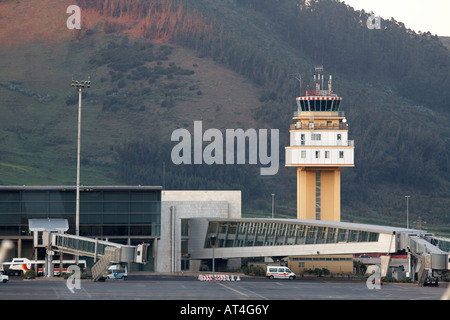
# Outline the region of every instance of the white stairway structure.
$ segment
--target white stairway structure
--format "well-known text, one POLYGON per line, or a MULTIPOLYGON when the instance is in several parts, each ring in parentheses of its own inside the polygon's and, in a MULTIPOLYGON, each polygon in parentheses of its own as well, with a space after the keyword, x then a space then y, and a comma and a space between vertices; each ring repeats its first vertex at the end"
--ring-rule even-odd
POLYGON ((111 264, 116 263, 127 263, 131 262, 138 263, 147 263, 148 244, 142 244, 135 246, 124 245, 107 241, 102 241, 95 239, 67 234, 55 233, 51 233, 51 250, 59 251, 65 253, 81 256, 88 256, 98 260, 91 269, 93 282, 103 279, 103 276, 111 264))

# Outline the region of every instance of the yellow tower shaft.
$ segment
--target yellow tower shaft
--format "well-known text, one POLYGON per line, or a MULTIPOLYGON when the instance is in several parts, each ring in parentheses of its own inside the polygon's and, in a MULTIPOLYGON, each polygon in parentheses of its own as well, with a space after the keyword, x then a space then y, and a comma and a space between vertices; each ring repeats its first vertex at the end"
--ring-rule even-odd
POLYGON ((332 221, 340 221, 340 167, 297 167, 297 219, 304 219, 323 220, 332 221))

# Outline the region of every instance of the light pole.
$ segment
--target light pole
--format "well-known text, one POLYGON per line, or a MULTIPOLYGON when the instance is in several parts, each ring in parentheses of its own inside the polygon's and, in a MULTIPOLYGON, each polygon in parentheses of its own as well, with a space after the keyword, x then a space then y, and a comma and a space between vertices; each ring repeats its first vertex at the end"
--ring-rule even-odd
POLYGON ((405 196, 406 200, 406 212, 407 220, 406 227, 409 228, 409 200, 410 196, 405 196))
POLYGON ((90 88, 90 80, 85 81, 85 80, 80 81, 76 81, 72 79, 72 87, 78 88, 79 95, 78 116, 78 130, 77 153, 77 171, 76 194, 76 209, 75 234, 79 237, 79 202, 80 176, 80 158, 81 124, 81 111, 82 93, 82 89, 86 88, 90 88))
POLYGON ((212 251, 213 254, 212 259, 213 257, 212 264, 213 279, 215 282, 215 256, 214 251, 216 243, 216 236, 214 235, 213 234, 210 238, 210 242, 213 250, 212 251))
POLYGON ((274 198, 275 194, 272 194, 272 220, 274 217, 274 198))

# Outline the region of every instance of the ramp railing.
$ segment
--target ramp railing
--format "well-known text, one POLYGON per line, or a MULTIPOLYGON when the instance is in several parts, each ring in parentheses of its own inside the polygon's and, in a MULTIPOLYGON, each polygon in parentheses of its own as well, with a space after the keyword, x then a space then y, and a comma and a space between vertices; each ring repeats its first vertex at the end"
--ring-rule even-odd
POLYGON ((408 236, 408 247, 410 252, 417 260, 420 264, 418 272, 418 284, 423 285, 434 282, 437 284, 437 277, 434 277, 434 273, 444 271, 449 269, 449 253, 440 249, 428 241, 423 238, 416 236, 408 236))
POLYGON ((53 249, 62 252, 82 256, 88 256, 93 257, 98 260, 91 269, 93 280, 97 281, 102 278, 103 275, 112 263, 126 263, 130 262, 139 263, 147 263, 147 252, 148 244, 141 244, 137 246, 130 246, 107 241, 103 241, 96 239, 66 234, 61 234, 55 233, 51 235, 51 245, 53 249))

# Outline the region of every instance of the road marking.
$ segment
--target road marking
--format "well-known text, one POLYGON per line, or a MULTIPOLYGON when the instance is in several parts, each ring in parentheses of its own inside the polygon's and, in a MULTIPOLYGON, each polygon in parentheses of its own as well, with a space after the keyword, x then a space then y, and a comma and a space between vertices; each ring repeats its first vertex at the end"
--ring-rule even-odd
POLYGON ((246 294, 237 290, 227 286, 219 282, 216 282, 217 284, 222 286, 226 288, 242 295, 248 298, 250 297, 246 294))
POLYGON ((91 300, 92 298, 92 297, 90 293, 83 287, 82 289, 87 295, 91 300))
POLYGON ((265 300, 269 300, 268 298, 253 291, 249 289, 243 287, 239 287, 242 289, 248 291, 253 294, 260 297, 265 300))
POLYGON ((284 285, 278 282, 276 282, 274 283, 280 286, 282 286, 284 285))

